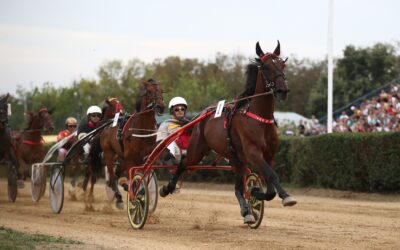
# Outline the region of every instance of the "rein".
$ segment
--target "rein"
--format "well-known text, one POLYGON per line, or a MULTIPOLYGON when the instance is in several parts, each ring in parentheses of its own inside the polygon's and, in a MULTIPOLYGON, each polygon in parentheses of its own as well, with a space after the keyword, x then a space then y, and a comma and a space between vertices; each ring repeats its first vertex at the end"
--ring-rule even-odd
POLYGON ((30 129, 29 130, 25 130, 24 129, 23 134, 24 132, 31 133, 39 131, 42 131, 42 129, 30 129))

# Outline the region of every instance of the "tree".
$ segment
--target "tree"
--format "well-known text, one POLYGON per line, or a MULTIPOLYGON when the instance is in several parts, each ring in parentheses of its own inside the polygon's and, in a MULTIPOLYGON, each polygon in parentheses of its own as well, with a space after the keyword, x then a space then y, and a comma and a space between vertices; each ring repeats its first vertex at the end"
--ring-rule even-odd
MULTIPOLYGON (((396 65, 398 59, 395 48, 391 45, 378 43, 370 48, 356 48, 351 45, 347 46, 344 51, 344 57, 337 60, 333 80, 334 89, 333 98, 333 110, 337 109, 345 105, 355 99, 387 83, 399 75, 400 70, 396 65)), ((309 104, 309 113, 313 113, 320 117, 326 115, 326 106, 327 94, 326 89, 327 87, 326 72, 324 72, 311 92, 309 104)))

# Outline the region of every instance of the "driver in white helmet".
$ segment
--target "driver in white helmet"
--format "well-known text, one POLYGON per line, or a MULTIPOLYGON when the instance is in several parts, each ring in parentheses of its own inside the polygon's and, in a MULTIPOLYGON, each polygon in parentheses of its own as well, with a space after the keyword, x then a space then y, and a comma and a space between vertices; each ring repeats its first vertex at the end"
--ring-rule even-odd
MULTIPOLYGON (((79 141, 82 138, 87 134, 94 130, 99 126, 101 118, 102 118, 102 111, 100 107, 96 106, 90 106, 87 110, 87 122, 84 123, 80 125, 77 132, 79 141)), ((90 148, 90 144, 88 143, 83 146, 85 157, 86 158, 89 153, 90 148)))
MULTIPOLYGON (((166 138, 169 135, 190 121, 186 116, 187 104, 186 100, 182 97, 177 96, 171 99, 169 103, 169 107, 171 118, 166 120, 160 124, 160 127, 159 127, 156 141, 159 142, 166 138)), ((165 163, 168 165, 177 164, 181 161, 182 157, 182 150, 184 153, 187 148, 190 135, 187 133, 183 133, 180 138, 171 143, 167 148, 169 151, 164 158, 165 163)))

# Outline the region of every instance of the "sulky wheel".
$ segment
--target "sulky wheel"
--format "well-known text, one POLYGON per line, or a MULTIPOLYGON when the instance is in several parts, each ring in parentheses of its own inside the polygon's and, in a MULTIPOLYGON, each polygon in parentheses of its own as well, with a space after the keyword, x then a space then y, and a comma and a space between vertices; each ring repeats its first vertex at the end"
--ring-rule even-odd
POLYGON ((46 185, 46 179, 44 166, 43 166, 39 164, 32 164, 31 185, 32 200, 35 202, 38 202, 42 196, 43 192, 43 184, 46 185))
POLYGON ((150 177, 150 179, 148 183, 149 199, 149 213, 154 213, 156 209, 158 201, 158 184, 157 177, 154 171, 152 170, 151 170, 149 175, 150 177))
POLYGON ((131 185, 131 190, 127 192, 127 208, 128 216, 131 226, 135 229, 140 229, 144 226, 147 219, 148 214, 149 210, 149 193, 147 184, 144 178, 140 183, 141 178, 141 174, 136 174, 132 180, 131 185), (136 186, 139 186, 136 195, 133 195, 134 189, 135 191, 136 186))
POLYGON ((15 202, 17 195, 18 192, 17 187, 17 171, 16 167, 12 164, 9 164, 8 167, 7 178, 8 176, 8 200, 11 202, 15 202))
MULTIPOLYGON (((263 218, 264 210, 264 200, 258 200, 254 197, 249 194, 246 196, 248 197, 247 202, 248 203, 251 214, 255 217, 255 223, 251 224, 248 224, 249 227, 253 229, 257 229, 261 223, 263 218)), ((257 174, 253 173, 252 173, 247 176, 246 183, 246 189, 249 193, 253 187, 257 187, 261 190, 263 190, 262 182, 261 181, 257 174)))
POLYGON ((63 173, 63 169, 62 165, 53 165, 51 168, 49 193, 51 209, 52 209, 53 213, 58 214, 61 212, 63 206, 64 196, 64 190, 63 173))

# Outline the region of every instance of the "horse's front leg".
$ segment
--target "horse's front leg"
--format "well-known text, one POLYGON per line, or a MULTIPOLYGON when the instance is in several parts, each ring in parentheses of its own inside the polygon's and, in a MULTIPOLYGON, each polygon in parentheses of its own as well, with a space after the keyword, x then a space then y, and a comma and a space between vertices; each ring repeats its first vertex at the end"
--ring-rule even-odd
POLYGON ((265 195, 265 199, 268 200, 272 200, 275 196, 275 194, 274 187, 278 193, 279 196, 282 200, 282 204, 285 206, 292 206, 296 204, 297 202, 294 198, 287 193, 280 184, 278 175, 276 173, 268 163, 264 160, 263 159, 260 163, 260 169, 267 183, 267 191, 265 195))
POLYGON ((70 182, 71 186, 68 191, 70 196, 71 200, 77 200, 76 196, 76 192, 77 178, 79 174, 80 166, 79 161, 78 159, 74 159, 74 163, 72 165, 71 174, 70 172, 71 180, 70 182))
MULTIPOLYGON (((123 207, 123 203, 122 196, 118 188, 118 175, 115 173, 114 168, 114 162, 116 153, 115 152, 108 144, 104 144, 103 147, 103 155, 106 166, 106 184, 107 192, 113 192, 116 200, 116 204, 115 204, 118 209, 122 209, 123 207)), ((109 200, 112 201, 112 198, 110 194, 109 200)))
POLYGON ((244 219, 244 223, 246 224, 250 224, 255 223, 255 219, 253 215, 251 214, 247 203, 243 196, 244 188, 244 182, 243 175, 237 174, 236 173, 235 191, 235 195, 238 201, 240 207, 240 211, 242 216, 244 219))
POLYGON ((97 175, 96 173, 92 173, 91 178, 91 186, 89 192, 89 202, 92 203, 94 202, 94 186, 97 180, 97 175))
POLYGON ((172 176, 167 185, 164 185, 160 188, 159 193, 161 197, 165 197, 169 194, 173 193, 176 187, 178 181, 183 172, 186 170, 186 167, 181 161, 176 171, 172 176))

